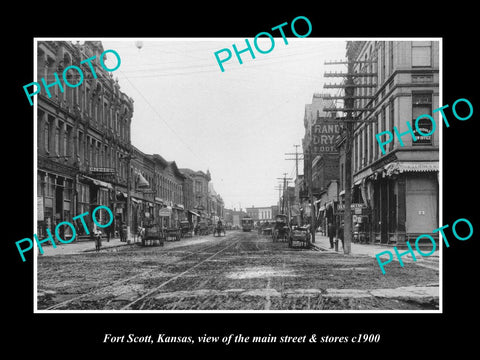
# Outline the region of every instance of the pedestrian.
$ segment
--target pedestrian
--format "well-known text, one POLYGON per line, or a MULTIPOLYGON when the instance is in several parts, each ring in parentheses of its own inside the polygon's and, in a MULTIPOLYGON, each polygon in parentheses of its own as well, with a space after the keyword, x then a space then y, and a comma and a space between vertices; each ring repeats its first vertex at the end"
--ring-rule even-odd
POLYGON ((341 240, 342 244, 342 251, 344 248, 344 222, 342 219, 339 229, 339 239, 341 240))
POLYGON ((334 247, 334 238, 336 230, 334 225, 331 220, 330 222, 329 220, 327 227, 327 234, 329 238, 330 245, 330 249, 333 249, 334 247))
POLYGON ((102 235, 101 231, 96 228, 94 230, 94 234, 95 248, 97 252, 99 251, 102 245, 102 235))
POLYGON ((121 242, 126 242, 127 232, 127 227, 125 223, 122 223, 120 229, 120 238, 121 242))
POLYGON ((112 224, 106 229, 107 241, 108 242, 109 242, 111 237, 112 237, 113 228, 113 224, 112 224))

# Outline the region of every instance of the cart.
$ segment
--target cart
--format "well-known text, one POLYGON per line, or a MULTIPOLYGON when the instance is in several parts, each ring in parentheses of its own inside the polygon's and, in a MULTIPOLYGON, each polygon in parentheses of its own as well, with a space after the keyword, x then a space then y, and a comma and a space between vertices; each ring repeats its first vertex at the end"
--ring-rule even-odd
POLYGON ((141 235, 141 240, 142 246, 163 246, 165 238, 160 226, 161 225, 153 225, 143 228, 141 235))
POLYGON ((209 230, 208 225, 206 221, 201 221, 197 224, 196 233, 199 235, 208 235, 209 230))
POLYGON ((278 214, 275 218, 275 222, 272 229, 272 236, 273 242, 275 242, 279 240, 287 241, 289 238, 290 230, 287 219, 287 215, 283 214, 278 214))
POLYGON ((214 236, 221 236, 222 231, 223 233, 224 237, 226 234, 225 228, 224 228, 223 224, 217 224, 213 232, 214 236))
POLYGON ((167 241, 179 241, 181 237, 181 229, 179 228, 169 228, 164 231, 165 233, 165 237, 167 241))
POLYGON ((288 245, 290 248, 294 247, 295 242, 296 243, 301 243, 301 247, 305 247, 306 248, 310 246, 311 233, 310 232, 310 225, 306 225, 304 226, 295 226, 290 233, 288 245))
POLYGON ((190 222, 185 220, 186 221, 180 221, 181 236, 184 237, 192 237, 192 232, 193 228, 190 222))

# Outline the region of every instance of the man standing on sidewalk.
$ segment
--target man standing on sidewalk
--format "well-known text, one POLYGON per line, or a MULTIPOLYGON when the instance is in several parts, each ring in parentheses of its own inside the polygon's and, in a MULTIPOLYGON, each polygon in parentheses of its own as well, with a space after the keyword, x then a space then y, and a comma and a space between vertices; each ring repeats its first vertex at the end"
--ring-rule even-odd
POLYGON ((329 238, 330 244, 330 249, 332 249, 334 248, 334 244, 333 239, 335 235, 336 231, 335 227, 331 220, 328 222, 327 229, 327 234, 329 238))

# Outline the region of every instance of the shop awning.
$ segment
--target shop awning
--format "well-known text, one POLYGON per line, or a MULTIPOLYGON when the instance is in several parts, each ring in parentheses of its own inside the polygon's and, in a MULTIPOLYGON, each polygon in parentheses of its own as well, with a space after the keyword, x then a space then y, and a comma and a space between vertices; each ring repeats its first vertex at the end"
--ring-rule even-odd
POLYGON ((155 202, 156 202, 160 204, 163 204, 164 203, 163 199, 159 198, 160 197, 156 197, 154 198, 155 202))
POLYGON ((91 182, 95 185, 113 190, 113 186, 109 183, 103 181, 88 177, 89 176, 83 176, 83 178, 84 178, 91 182))
POLYGON ((136 173, 138 179, 137 188, 149 188, 150 186, 149 182, 147 181, 143 175, 139 172, 136 173))
POLYGON ((189 212, 195 216, 200 217, 201 215, 193 211, 189 210, 189 212))
POLYGON ((180 210, 184 210, 184 206, 181 204, 174 204, 173 208, 180 210))
POLYGON ((400 162, 395 162, 387 164, 384 168, 385 176, 388 176, 401 173, 408 172, 439 172, 439 165, 437 161, 420 161, 416 162, 412 161, 398 161, 400 162))

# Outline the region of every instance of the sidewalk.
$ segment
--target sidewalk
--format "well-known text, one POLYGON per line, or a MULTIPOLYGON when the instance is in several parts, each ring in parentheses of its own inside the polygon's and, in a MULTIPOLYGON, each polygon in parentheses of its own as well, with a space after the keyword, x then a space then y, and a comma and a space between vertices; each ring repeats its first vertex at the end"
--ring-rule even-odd
MULTIPOLYGON (((65 244, 56 244, 56 247, 50 246, 43 246, 44 254, 42 255, 38 249, 37 250, 39 256, 46 256, 69 255, 95 252, 95 244, 93 240, 87 240, 83 241, 74 241, 73 243, 65 244)), ((198 244, 213 240, 213 235, 211 234, 206 236, 195 236, 183 238, 179 241, 165 241, 163 248, 173 248, 181 246, 187 246, 193 244, 198 244)), ((137 237, 137 241, 129 243, 120 241, 120 238, 113 238, 108 242, 106 238, 102 238, 102 246, 100 251, 111 248, 126 246, 139 246, 140 242, 137 237)))
MULTIPOLYGON (((86 240, 84 241, 75 241, 69 244, 56 244, 56 247, 50 246, 43 246, 44 254, 42 255, 38 249, 38 256, 45 256, 66 255, 77 254, 87 252, 95 252, 95 242, 92 240, 86 240)), ((122 246, 131 245, 126 242, 121 242, 119 238, 113 238, 108 241, 105 237, 102 241, 102 245, 101 249, 118 247, 122 246)), ((136 245, 132 241, 132 245, 136 245)))
MULTIPOLYGON (((398 261, 398 259, 393 249, 394 246, 389 245, 367 244, 352 243, 351 244, 351 255, 355 256, 357 255, 364 256, 368 256, 376 258, 376 255, 385 251, 391 251, 393 255, 393 260, 398 261)), ((419 255, 414 246, 411 248, 414 250, 416 258, 416 263, 410 254, 402 256, 402 261, 406 263, 415 262, 417 265, 432 269, 439 269, 439 252, 438 248, 433 254, 427 257, 419 255)), ((330 250, 330 243, 328 237, 324 236, 319 233, 315 233, 315 242, 313 246, 322 251, 327 251, 335 253, 335 248, 330 250)), ((340 241, 339 240, 338 249, 338 254, 344 254, 343 249, 340 241)), ((400 254, 406 251, 406 249, 398 249, 400 254)))

